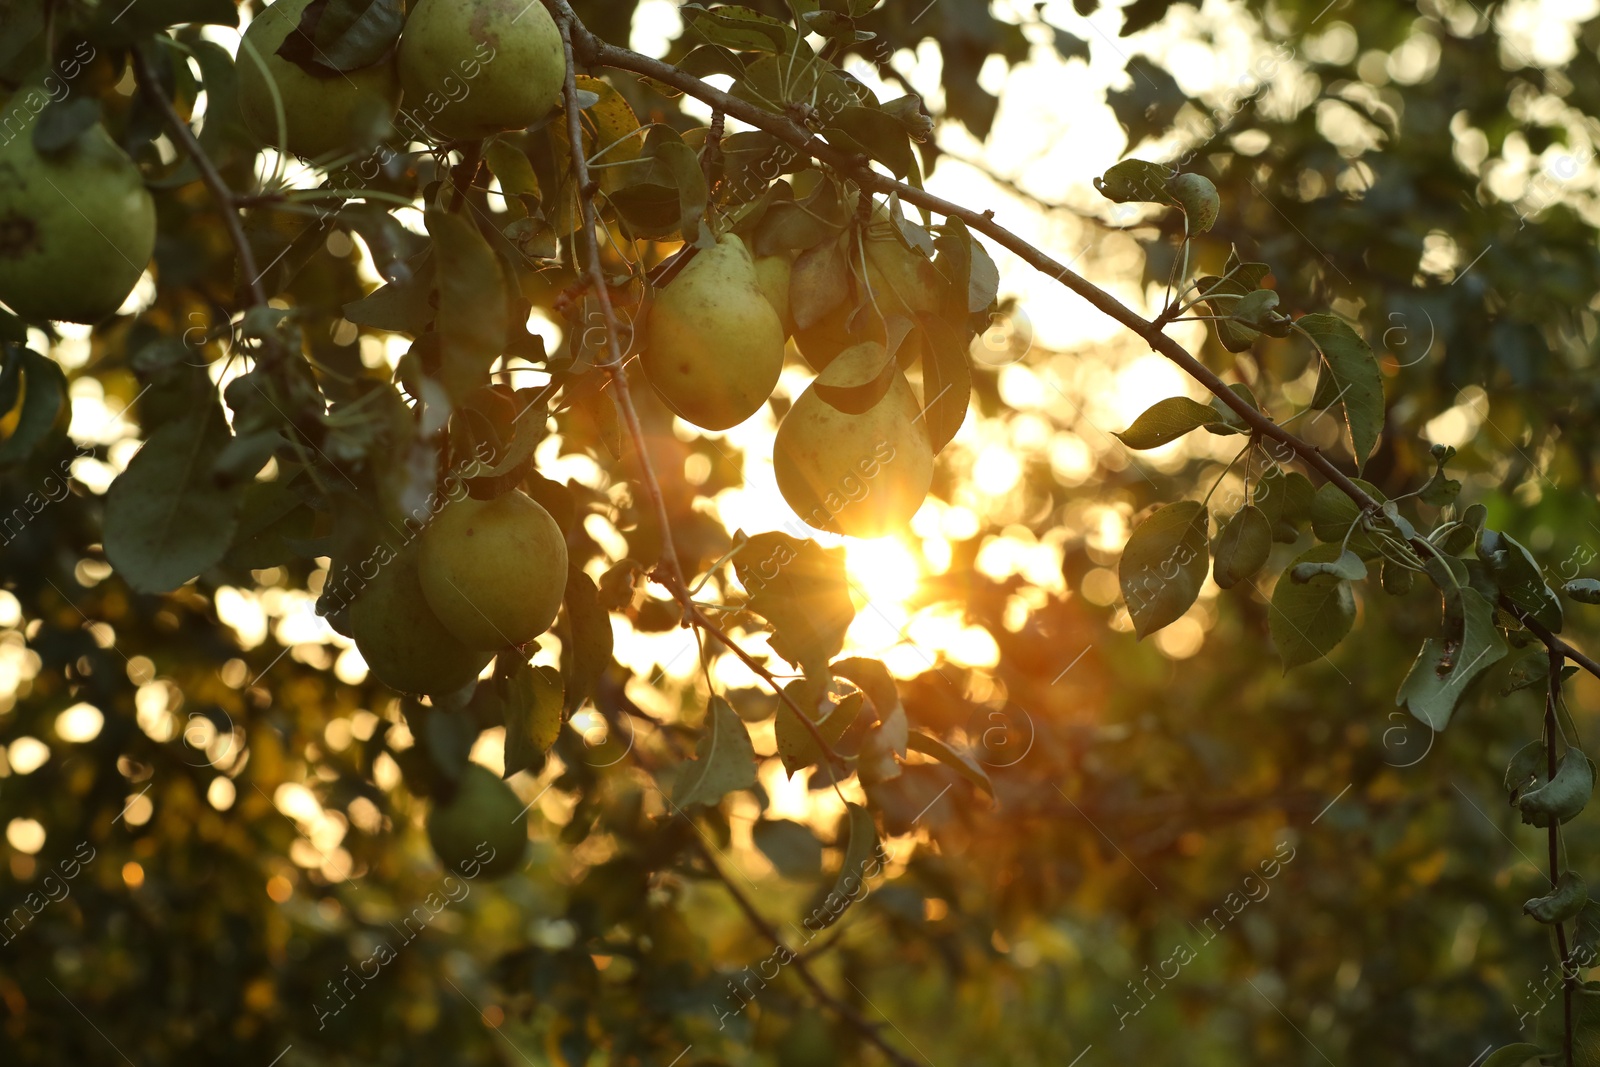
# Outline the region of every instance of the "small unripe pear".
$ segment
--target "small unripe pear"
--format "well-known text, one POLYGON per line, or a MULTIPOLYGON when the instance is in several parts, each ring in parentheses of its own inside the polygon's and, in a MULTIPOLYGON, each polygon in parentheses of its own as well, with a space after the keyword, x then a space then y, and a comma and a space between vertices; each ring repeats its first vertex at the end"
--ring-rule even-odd
POLYGON ((237 60, 239 107, 248 130, 264 144, 279 147, 309 160, 366 147, 386 135, 398 105, 400 89, 392 57, 370 66, 326 78, 311 75, 291 61, 275 54, 286 38, 295 31, 309 0, 277 0, 256 17, 245 31, 237 60), (270 80, 277 89, 285 117, 285 145, 277 145, 278 130, 270 80), (257 63, 246 44, 253 47, 261 62, 257 63))
POLYGON ((116 313, 136 284, 152 255, 156 234, 155 206, 137 167, 97 123, 57 155, 42 156, 34 149, 31 128, 23 129, 0 147, 0 299, 25 319, 95 323, 116 313))
POLYGON ((488 653, 467 648, 452 635, 426 604, 418 574, 418 552, 414 546, 395 554, 385 546, 354 569, 354 574, 364 580, 370 566, 377 570, 358 593, 346 616, 350 633, 374 677, 400 691, 433 694, 451 693, 475 679, 491 657, 488 653))
POLYGON ((421 536, 418 573, 426 603, 455 638, 467 647, 490 651, 524 644, 548 630, 564 598, 568 561, 563 531, 545 509, 518 489, 489 501, 463 498, 446 506, 421 536))
POLYGON ((428 126, 446 138, 472 139, 526 127, 545 117, 559 100, 565 75, 565 54, 558 29, 540 0, 420 0, 407 19, 397 56, 407 122, 428 126))
POLYGON ((527 847, 526 807, 514 791, 492 772, 476 763, 469 763, 463 772, 454 795, 446 803, 435 803, 426 819, 427 835, 436 854, 447 868, 466 877, 501 878, 520 869, 527 847))
POLYGON ((740 237, 728 233, 711 249, 703 250, 660 292, 648 314, 647 333, 642 362, 647 375, 667 406, 687 421, 703 429, 720 430, 735 426, 754 414, 769 398, 783 367, 784 334, 779 315, 763 293, 753 260, 740 237))
POLYGON ((806 523, 818 529, 859 537, 880 537, 904 526, 917 511, 931 486, 934 456, 917 401, 904 376, 895 368, 887 391, 874 405, 858 415, 840 411, 818 395, 817 384, 841 388, 862 385, 875 379, 888 355, 880 344, 867 343, 844 350, 797 400, 780 425, 772 447, 777 486, 786 501, 806 523))

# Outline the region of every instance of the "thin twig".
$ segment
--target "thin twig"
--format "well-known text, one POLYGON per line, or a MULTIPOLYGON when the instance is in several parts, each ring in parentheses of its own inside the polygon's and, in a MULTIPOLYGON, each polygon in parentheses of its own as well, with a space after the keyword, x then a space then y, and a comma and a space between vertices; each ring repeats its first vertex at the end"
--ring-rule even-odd
POLYGON ((253 304, 265 305, 268 299, 253 253, 243 229, 238 212, 238 202, 205 152, 188 124, 177 113, 163 91, 143 49, 135 46, 131 52, 136 81, 148 100, 160 111, 173 136, 189 154, 222 214, 224 224, 237 253, 242 274, 246 278, 253 304))
POLYGON ((881 1026, 865 1018, 851 1005, 835 996, 824 987, 800 955, 787 948, 780 935, 718 864, 703 840, 696 836, 691 841, 702 854, 711 872, 722 883, 753 927, 777 947, 786 949, 791 955, 789 964, 819 1003, 835 1013, 865 1036, 893 1062, 901 1067, 920 1067, 917 1061, 887 1042, 881 1034, 881 1026))
POLYGON ((450 213, 459 213, 465 204, 468 192, 480 167, 483 155, 484 143, 481 139, 467 143, 462 150, 463 158, 452 170, 453 195, 449 209, 450 213))

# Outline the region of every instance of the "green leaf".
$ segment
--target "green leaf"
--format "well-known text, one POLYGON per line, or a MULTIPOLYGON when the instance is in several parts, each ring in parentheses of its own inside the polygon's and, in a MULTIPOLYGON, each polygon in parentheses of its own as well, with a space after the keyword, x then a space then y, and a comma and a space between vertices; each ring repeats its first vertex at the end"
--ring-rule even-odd
POLYGON ((569 639, 562 642, 563 676, 566 682, 565 704, 568 711, 575 710, 592 695, 596 683, 610 662, 613 648, 613 635, 609 615, 599 603, 598 591, 593 581, 575 565, 570 565, 564 597, 569 639))
POLYGON ((405 18, 400 0, 329 0, 317 23, 314 35, 319 62, 337 71, 348 72, 375 65, 387 59, 397 44, 405 18))
POLYGON ((1570 747, 1562 757, 1554 780, 1523 793, 1518 802, 1524 823, 1540 827, 1547 827, 1552 816, 1564 823, 1579 814, 1586 805, 1592 793, 1595 774, 1593 763, 1578 749, 1570 747))
POLYGON ((1364 581, 1368 576, 1367 567, 1360 557, 1346 548, 1335 559, 1325 562, 1304 561, 1294 564, 1290 571, 1291 580, 1297 583, 1303 584, 1320 575, 1328 575, 1348 581, 1364 581))
POLYGON ((790 820, 778 819, 760 819, 752 827, 752 841, 783 877, 794 881, 810 881, 820 877, 823 846, 807 826, 790 820))
MULTIPOLYGON (((1348 634, 1355 617, 1355 605, 1349 582, 1324 573, 1303 584, 1280 577, 1272 596, 1269 628, 1286 671, 1325 656, 1348 634)), ((1338 544, 1314 545, 1294 562, 1334 562, 1342 553, 1338 544)))
POLYGON ((501 703, 505 729, 505 778, 523 769, 535 774, 544 766, 546 754, 558 738, 563 721, 564 689, 560 675, 550 666, 534 667, 519 655, 502 654, 497 658, 495 670, 489 687, 501 703))
POLYGON ((1528 1067, 1530 1062, 1536 1066, 1545 1052, 1540 1046, 1528 1043, 1518 1043, 1500 1048, 1483 1061, 1479 1067, 1528 1067))
POLYGON ((436 325, 440 342, 441 367, 439 379, 453 400, 460 400, 477 387, 487 384, 489 368, 502 354, 509 328, 505 279, 497 256, 467 216, 431 210, 426 216, 427 227, 435 242, 438 303, 436 325))
POLYGON ((1213 577, 1220 589, 1228 589, 1252 577, 1267 561, 1272 546, 1272 527, 1263 511, 1253 505, 1245 505, 1226 523, 1216 539, 1213 577))
MULTIPOLYGON (((20 463, 28 458, 39 444, 56 431, 65 432, 70 416, 66 377, 57 363, 29 349, 13 350, 6 366, 6 380, 11 390, 21 386, 22 406, 18 419, 9 436, 0 441, 0 467, 20 463)), ((0 413, 9 417, 9 410, 0 413)))
POLYGON ((1138 450, 1153 449, 1167 444, 1198 428, 1217 421, 1217 412, 1210 406, 1181 395, 1160 400, 1140 415, 1128 429, 1113 435, 1130 448, 1138 450))
POLYGON ((107 493, 105 520, 105 550, 108 561, 136 591, 155 593, 172 591, 223 559, 232 541, 242 503, 241 492, 219 488, 212 476, 212 461, 232 440, 221 407, 214 397, 189 409, 182 418, 164 425, 151 436, 107 493))
POLYGON ((1570 580, 1563 585, 1563 592, 1574 600, 1584 604, 1600 604, 1600 580, 1586 578, 1570 580))
POLYGON ((1364 464, 1380 437, 1385 419, 1385 401, 1381 376, 1375 356, 1365 340, 1345 321, 1331 314, 1320 313, 1302 316, 1295 325, 1312 340, 1323 358, 1326 378, 1337 392, 1333 399, 1343 404, 1349 444, 1358 469, 1364 464))
POLYGON ((813 933, 828 928, 840 918, 852 903, 862 898, 867 891, 869 878, 882 871, 883 864, 876 827, 869 810, 852 803, 848 805, 846 824, 848 835, 842 864, 832 889, 816 909, 804 921, 805 928, 813 933))
POLYGON ((1142 202, 1174 205, 1175 201, 1167 188, 1171 168, 1166 165, 1134 159, 1117 163, 1094 181, 1095 187, 1102 195, 1116 203, 1142 202))
POLYGON ((678 213, 677 228, 685 241, 693 243, 698 236, 701 220, 705 213, 709 195, 703 168, 694 150, 682 141, 665 140, 655 146, 654 157, 664 164, 677 192, 678 213))
POLYGON ((1161 507, 1134 530, 1121 556, 1118 578, 1137 634, 1142 638, 1180 618, 1196 600, 1209 568, 1208 534, 1209 517, 1204 505, 1193 501, 1182 501, 1161 507))
POLYGON ((967 336, 931 315, 920 315, 919 328, 927 342, 927 354, 923 361, 923 393, 928 399, 922 418, 934 452, 938 453, 952 440, 964 422, 971 401, 972 385, 967 336))
POLYGON ((907 130, 896 119, 879 109, 852 105, 844 107, 834 118, 833 125, 865 149, 870 157, 882 163, 899 179, 905 179, 917 166, 907 130))
POLYGON ((1397 694, 1396 705, 1404 704, 1411 714, 1437 732, 1445 729, 1463 693, 1475 678, 1506 655, 1507 646, 1494 622, 1494 608, 1476 591, 1469 587, 1446 595, 1444 633, 1427 640, 1397 694))
POLYGON ((1547 629, 1558 634, 1562 630, 1563 614, 1560 600, 1546 582, 1539 566, 1530 552, 1510 535, 1490 529, 1484 529, 1478 534, 1477 551, 1500 592, 1547 629))
POLYGON ((879 721, 887 724, 897 710, 902 711, 901 721, 902 726, 896 739, 895 752, 903 757, 906 751, 906 740, 903 727, 903 709, 895 683, 884 664, 876 660, 860 657, 851 657, 831 664, 830 669, 833 675, 850 681, 863 691, 872 704, 875 713, 879 721))
POLYGON ((696 750, 696 759, 681 765, 673 792, 674 803, 681 807, 696 805, 717 805, 728 792, 755 787, 758 782, 756 756, 747 729, 738 715, 721 696, 710 698, 708 721, 696 750))
MULTIPOLYGON (((828 696, 817 697, 820 688, 808 679, 800 679, 785 686, 785 690, 799 707, 806 710, 819 734, 832 746, 856 719, 864 702, 863 693, 853 692, 838 700, 828 696)), ((778 753, 787 773, 791 776, 798 770, 821 763, 825 756, 813 735, 787 703, 780 703, 775 718, 775 737, 778 753)))
POLYGON ((908 736, 909 749, 935 758, 992 796, 994 792, 992 783, 986 771, 970 756, 956 750, 938 738, 918 730, 911 730, 908 736))
POLYGON ((1542 924, 1551 925, 1565 922, 1575 917, 1588 902, 1586 882, 1577 872, 1569 869, 1561 873, 1556 886, 1546 895, 1528 900, 1524 905, 1523 912, 1542 924))
POLYGON ((826 676, 826 664, 842 649, 845 633, 855 616, 842 549, 825 549, 813 541, 797 539, 782 533, 770 532, 751 536, 734 562, 736 575, 750 596, 749 608, 763 617, 773 627, 772 647, 781 657, 815 677, 826 676))
MULTIPOLYGON (((1351 531, 1351 527, 1362 524, 1363 512, 1338 486, 1329 482, 1323 484, 1316 492, 1312 502, 1310 515, 1313 532, 1319 541, 1334 543, 1347 543, 1348 548, 1364 559, 1374 559, 1383 554, 1382 547, 1370 531, 1361 528, 1351 531)), ((1373 484, 1360 479, 1353 479, 1354 483, 1381 504, 1387 499, 1373 484)))
POLYGON ((1508 763, 1504 778, 1504 786, 1513 804, 1518 796, 1532 784, 1544 782, 1543 775, 1547 765, 1546 760, 1545 745, 1543 741, 1533 741, 1519 749, 1508 763))
POLYGON ((38 116, 32 131, 33 146, 40 156, 53 156, 63 152, 75 144, 81 135, 100 121, 101 113, 99 100, 92 96, 76 95, 53 101, 45 106, 38 116))
POLYGON ((1259 335, 1259 331, 1241 323, 1233 321, 1232 317, 1242 299, 1259 290, 1261 281, 1270 273, 1270 266, 1259 262, 1238 263, 1231 255, 1228 264, 1229 274, 1225 277, 1207 275, 1199 279, 1198 290, 1211 315, 1219 317, 1215 324, 1219 341, 1229 352, 1241 352, 1249 349, 1259 335))
POLYGON ((706 42, 742 52, 752 51, 785 54, 798 47, 796 32, 788 24, 748 8, 731 5, 719 5, 709 9, 699 4, 685 4, 678 10, 686 23, 706 42))

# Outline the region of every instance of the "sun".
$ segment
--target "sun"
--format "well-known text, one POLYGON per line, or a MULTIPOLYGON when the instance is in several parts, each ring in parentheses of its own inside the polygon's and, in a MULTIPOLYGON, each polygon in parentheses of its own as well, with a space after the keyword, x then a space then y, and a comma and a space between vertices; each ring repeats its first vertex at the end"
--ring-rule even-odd
POLYGON ((898 537, 875 539, 851 539, 846 546, 846 572, 857 599, 864 599, 887 614, 902 615, 927 573, 920 553, 898 537))

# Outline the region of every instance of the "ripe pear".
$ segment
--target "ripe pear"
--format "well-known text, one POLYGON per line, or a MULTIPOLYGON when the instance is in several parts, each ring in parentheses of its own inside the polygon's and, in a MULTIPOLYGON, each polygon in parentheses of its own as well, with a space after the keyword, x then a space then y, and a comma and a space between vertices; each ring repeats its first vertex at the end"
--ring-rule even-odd
POLYGON ((476 763, 469 763, 457 784, 457 791, 447 802, 434 804, 426 819, 427 834, 435 852, 446 867, 467 877, 500 878, 519 870, 527 847, 526 807, 514 791, 491 771, 476 763))
POLYGON ((753 260, 740 237, 725 234, 712 249, 700 251, 659 294, 649 312, 643 362, 646 373, 667 406, 691 424, 710 430, 723 430, 745 421, 768 400, 782 370, 785 337, 779 315, 763 294, 753 260))
POLYGON ((425 603, 418 571, 418 550, 410 546, 397 554, 382 549, 357 569, 362 578, 368 564, 377 565, 376 575, 369 579, 348 610, 347 620, 350 633, 373 675, 386 684, 400 691, 439 694, 455 691, 475 679, 491 657, 488 653, 470 649, 456 640, 425 603))
POLYGON ((420 0, 408 17, 399 46, 398 63, 408 119, 422 123, 448 139, 473 139, 527 127, 546 116, 559 99, 566 71, 563 43, 551 15, 537 0, 420 0))
POLYGON ((525 644, 549 629, 562 602, 567 579, 568 558, 563 531, 546 510, 518 489, 488 501, 464 498, 446 506, 421 536, 419 575, 426 602, 457 640, 471 648, 493 650, 525 644))
POLYGON ((368 147, 388 134, 399 102, 399 83, 392 56, 374 65, 324 78, 308 74, 296 64, 275 54, 286 38, 295 31, 310 0, 277 0, 260 13, 245 30, 237 61, 239 105, 246 126, 258 140, 310 160, 368 147), (276 86, 285 117, 285 144, 279 145, 272 85, 276 86), (258 63, 245 45, 253 46, 258 63))
MULTIPOLYGON (((852 248, 852 292, 827 315, 807 327, 794 329, 794 338, 801 353, 816 370, 823 370, 843 350, 866 342, 887 343, 886 319, 895 316, 915 321, 917 313, 938 311, 940 278, 930 259, 904 246, 892 233, 866 236, 860 249, 852 248), (867 295, 855 274, 864 274, 873 304, 856 320, 854 332, 850 328, 850 316, 867 295), (861 267, 863 249, 865 268, 861 267)), ((896 353, 902 366, 909 366, 921 352, 917 339, 909 339, 896 353)))
POLYGON ((156 209, 135 164, 97 123, 57 155, 42 156, 35 151, 29 127, 0 145, 0 299, 25 319, 67 321, 91 324, 115 314, 140 278, 151 257, 156 237, 156 209))
POLYGON ((755 257, 754 264, 759 286, 779 318, 785 337, 792 335, 795 328, 791 315, 789 296, 792 272, 792 257, 786 253, 755 257))
POLYGON ((880 537, 904 526, 920 506, 931 486, 934 456, 916 398, 902 373, 894 369, 888 391, 871 407, 858 415, 837 410, 817 393, 817 385, 844 388, 873 380, 887 357, 882 345, 868 342, 845 350, 825 368, 794 404, 779 427, 772 450, 777 484, 783 497, 807 524, 822 530, 858 537, 880 537))

